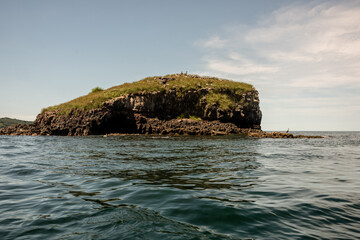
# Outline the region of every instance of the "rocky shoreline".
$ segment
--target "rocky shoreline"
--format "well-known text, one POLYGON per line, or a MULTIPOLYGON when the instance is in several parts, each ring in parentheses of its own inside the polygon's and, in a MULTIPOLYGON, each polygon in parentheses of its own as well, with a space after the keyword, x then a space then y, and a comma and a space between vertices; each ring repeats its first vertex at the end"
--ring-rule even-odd
MULTIPOLYGON (((183 119, 160 120, 157 118, 148 118, 139 114, 135 114, 136 129, 138 130, 132 132, 128 131, 113 132, 104 134, 96 134, 99 135, 109 136, 142 134, 149 135, 175 136, 186 135, 220 136, 229 135, 240 135, 244 137, 255 138, 322 138, 322 136, 314 136, 294 135, 290 133, 274 132, 266 132, 258 129, 244 128, 240 128, 233 123, 226 123, 216 120, 212 121, 204 120, 196 120, 183 118, 183 119)), ((0 129, 0 135, 25 135, 34 136, 43 135, 47 136, 54 135, 60 135, 58 134, 53 134, 49 131, 47 132, 36 124, 24 125, 18 124, 4 129, 0 129)), ((70 137, 74 135, 66 134, 70 137)), ((80 136, 85 134, 75 135, 76 136, 80 136)))

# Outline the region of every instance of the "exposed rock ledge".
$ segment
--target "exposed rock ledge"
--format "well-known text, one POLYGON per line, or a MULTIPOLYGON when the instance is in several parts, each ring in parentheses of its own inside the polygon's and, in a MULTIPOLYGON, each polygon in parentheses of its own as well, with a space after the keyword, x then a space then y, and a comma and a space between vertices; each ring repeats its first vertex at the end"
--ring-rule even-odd
MULTIPOLYGON (((223 123, 217 120, 213 121, 203 120, 198 121, 190 119, 182 119, 160 120, 156 118, 147 118, 139 114, 135 114, 135 116, 138 131, 134 132, 127 132, 121 131, 105 133, 104 136, 114 136, 128 134, 139 134, 168 135, 172 136, 183 135, 211 135, 215 136, 224 135, 237 134, 253 138, 322 138, 322 136, 314 136, 294 135, 290 133, 274 132, 265 132, 259 129, 241 128, 232 123, 223 123)), ((4 129, 0 129, 0 135, 30 135, 34 136, 39 135, 51 135, 49 131, 40 128, 36 125, 33 124, 29 125, 22 125, 18 124, 4 129)), ((86 135, 84 134, 76 134, 80 132, 75 130, 75 135, 86 135)))

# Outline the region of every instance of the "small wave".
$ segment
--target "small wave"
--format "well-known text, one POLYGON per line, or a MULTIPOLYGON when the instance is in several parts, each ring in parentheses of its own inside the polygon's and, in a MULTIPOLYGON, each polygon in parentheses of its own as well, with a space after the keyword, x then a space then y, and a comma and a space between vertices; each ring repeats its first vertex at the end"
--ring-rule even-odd
POLYGON ((15 175, 19 176, 23 176, 32 175, 36 173, 41 172, 41 170, 25 168, 21 169, 15 169, 5 172, 6 175, 15 176, 15 175))
POLYGON ((225 235, 217 234, 206 231, 202 231, 198 228, 194 226, 169 219, 152 210, 129 206, 116 207, 116 208, 105 206, 95 213, 75 213, 60 217, 48 215, 44 217, 40 214, 37 219, 27 222, 21 229, 9 232, 15 228, 7 228, 7 239, 25 238, 28 239, 86 239, 171 239, 175 240, 192 239, 207 239, 211 240, 220 239, 233 239, 225 235))
POLYGON ((9 150, 15 149, 19 149, 20 147, 13 145, 3 145, 1 146, 0 144, 0 149, 9 150))

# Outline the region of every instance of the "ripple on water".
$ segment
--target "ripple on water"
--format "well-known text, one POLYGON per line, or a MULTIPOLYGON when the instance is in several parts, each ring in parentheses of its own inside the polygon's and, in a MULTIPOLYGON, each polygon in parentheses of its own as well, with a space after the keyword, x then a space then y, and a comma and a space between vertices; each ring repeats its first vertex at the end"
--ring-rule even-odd
POLYGON ((360 208, 357 182, 360 169, 357 146, 359 142, 353 134, 350 138, 336 136, 331 138, 311 140, 246 139, 235 137, 181 137, 153 138, 144 136, 98 137, 0 137, 0 234, 3 239, 289 239, 355 239, 359 237, 360 208))
POLYGON ((4 236, 13 239, 20 239, 24 236, 33 239, 49 239, 55 236, 62 236, 56 239, 142 239, 231 239, 224 235, 209 233, 211 232, 201 232, 197 227, 187 224, 171 220, 160 215, 157 212, 141 208, 130 206, 116 207, 118 208, 104 207, 99 209, 98 211, 78 214, 70 214, 57 218, 53 218, 50 216, 40 216, 36 219, 28 222, 26 226, 21 231, 13 232, 9 232, 4 236))

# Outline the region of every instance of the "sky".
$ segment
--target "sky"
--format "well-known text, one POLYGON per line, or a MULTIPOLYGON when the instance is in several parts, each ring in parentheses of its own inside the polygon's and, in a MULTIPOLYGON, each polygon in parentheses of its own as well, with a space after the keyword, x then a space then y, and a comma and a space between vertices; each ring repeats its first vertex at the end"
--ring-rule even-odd
POLYGON ((127 82, 137 81, 148 76, 156 76, 184 72, 208 76, 214 76, 252 84, 259 91, 260 105, 263 115, 262 130, 360 131, 360 0, 331 1, 281 0, 118 0, 31 0, 0 0, 0 117, 9 117, 33 121, 42 108, 59 104, 89 93, 96 86, 107 88, 127 82))

